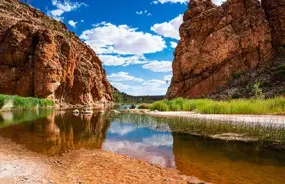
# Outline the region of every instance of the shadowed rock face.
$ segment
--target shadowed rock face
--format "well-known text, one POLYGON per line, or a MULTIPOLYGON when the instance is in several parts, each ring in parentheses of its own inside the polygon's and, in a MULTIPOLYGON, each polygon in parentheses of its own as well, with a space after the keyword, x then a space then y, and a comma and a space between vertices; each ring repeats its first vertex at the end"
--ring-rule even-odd
POLYGON ((247 70, 254 69, 270 60, 274 55, 274 49, 284 45, 285 41, 285 29, 284 8, 285 0, 280 0, 276 1, 270 0, 263 0, 262 5, 259 0, 229 0, 220 6, 216 6, 209 0, 192 0, 189 4, 189 8, 184 15, 184 21, 180 28, 180 34, 181 38, 174 54, 175 58, 173 62, 173 76, 172 81, 167 93, 167 98, 171 99, 178 97, 199 97, 211 94, 231 80, 234 73, 242 72, 247 70))
POLYGON ((80 39, 66 29, 65 25, 46 16, 37 10, 21 3, 15 0, 5 0, 0 2, 0 82, 0 93, 54 99, 59 105, 77 105, 88 104, 94 106, 107 104, 113 100, 111 88, 109 83, 106 78, 106 74, 101 62, 98 58, 93 50, 79 40, 80 39))

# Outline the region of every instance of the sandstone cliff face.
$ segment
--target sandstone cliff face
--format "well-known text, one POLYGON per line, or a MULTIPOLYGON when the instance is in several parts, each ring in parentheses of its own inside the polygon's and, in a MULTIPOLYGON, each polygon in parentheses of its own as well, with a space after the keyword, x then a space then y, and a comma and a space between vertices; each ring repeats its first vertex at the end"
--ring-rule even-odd
POLYGON ((180 34, 181 38, 174 54, 175 58, 173 64, 173 79, 167 93, 167 98, 186 97, 202 97, 214 93, 218 88, 223 86, 231 79, 233 75, 239 73, 253 69, 269 61, 274 55, 274 49, 284 45, 285 34, 284 13, 285 12, 284 5, 285 0, 263 0, 262 5, 259 0, 229 0, 220 6, 216 6, 209 0, 190 0, 189 8, 184 15, 184 22, 180 28, 180 34))
POLYGON ((86 104, 94 106, 112 101, 112 91, 110 85, 107 80, 105 72, 100 61, 93 50, 83 43, 73 33, 69 32, 63 24, 46 16, 37 10, 30 7, 15 0, 0 0, 0 93, 54 99, 59 105, 81 105, 86 104))

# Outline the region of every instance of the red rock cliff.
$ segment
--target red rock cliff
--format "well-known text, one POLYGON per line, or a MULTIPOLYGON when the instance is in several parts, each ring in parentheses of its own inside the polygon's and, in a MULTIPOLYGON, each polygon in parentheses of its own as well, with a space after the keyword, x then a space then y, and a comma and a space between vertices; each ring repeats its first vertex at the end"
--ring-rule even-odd
POLYGON ((263 0, 262 5, 259 0, 229 0, 220 6, 216 6, 209 0, 191 0, 188 9, 184 15, 184 21, 180 28, 180 34, 181 38, 174 54, 175 58, 173 64, 173 78, 166 97, 170 99, 178 97, 199 97, 211 94, 231 80, 234 73, 246 71, 257 67, 270 60, 274 55, 274 48, 277 48, 285 44, 285 7, 284 9, 285 0, 263 0))
POLYGON ((101 62, 98 58, 93 50, 79 40, 79 38, 67 30, 63 24, 46 16, 37 10, 15 0, 0 0, 0 93, 54 99, 59 105, 80 105, 87 104, 92 106, 106 104, 112 100, 112 93, 110 85, 106 78, 106 74, 101 62))

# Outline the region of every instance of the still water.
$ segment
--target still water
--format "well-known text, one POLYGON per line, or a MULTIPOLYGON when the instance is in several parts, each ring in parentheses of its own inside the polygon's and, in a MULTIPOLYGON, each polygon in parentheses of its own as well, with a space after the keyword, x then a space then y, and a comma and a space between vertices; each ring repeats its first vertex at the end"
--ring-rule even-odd
POLYGON ((166 167, 175 168, 185 175, 193 175, 205 181, 216 183, 222 183, 233 184, 244 183, 261 184, 259 183, 274 184, 285 183, 285 152, 275 151, 244 143, 230 142, 214 140, 183 133, 172 132, 171 127, 166 123, 159 123, 150 117, 146 119, 138 116, 135 118, 130 118, 131 114, 121 115, 113 115, 109 113, 97 113, 90 116, 76 116, 69 112, 57 112, 50 110, 40 110, 42 111, 8 112, 0 114, 0 135, 11 139, 15 142, 24 145, 29 149, 36 152, 48 155, 57 155, 71 150, 83 148, 88 149, 101 149, 127 155, 166 167))

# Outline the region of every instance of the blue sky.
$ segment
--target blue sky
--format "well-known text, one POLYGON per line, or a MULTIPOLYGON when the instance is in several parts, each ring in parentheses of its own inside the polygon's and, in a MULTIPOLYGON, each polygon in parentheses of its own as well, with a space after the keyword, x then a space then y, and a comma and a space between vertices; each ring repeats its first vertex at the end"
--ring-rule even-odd
MULTIPOLYGON (((164 95, 170 83, 172 72, 172 67, 173 53, 176 45, 179 39, 179 27, 182 22, 182 16, 187 8, 188 0, 112 0, 108 1, 104 0, 46 0, 44 1, 32 0, 31 5, 39 9, 48 15, 66 24, 69 30, 74 32, 85 42, 93 48, 103 63, 103 65, 107 72, 107 76, 111 84, 123 92, 133 95, 164 95)), ((218 4, 220 0, 214 0, 218 4)))

